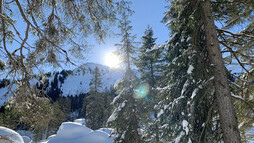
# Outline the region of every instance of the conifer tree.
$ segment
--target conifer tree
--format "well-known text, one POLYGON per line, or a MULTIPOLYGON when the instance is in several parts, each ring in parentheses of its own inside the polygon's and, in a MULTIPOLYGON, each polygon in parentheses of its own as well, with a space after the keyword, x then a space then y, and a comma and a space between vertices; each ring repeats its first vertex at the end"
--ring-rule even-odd
POLYGON ((86 107, 86 117, 85 115, 86 122, 86 126, 94 130, 97 129, 101 128, 103 127, 104 109, 104 104, 103 97, 102 93, 91 92, 90 95, 84 100, 87 100, 88 103, 86 107))
POLYGON ((90 91, 95 92, 99 92, 99 88, 103 87, 102 86, 101 78, 102 80, 102 78, 99 70, 97 66, 92 73, 93 74, 93 78, 91 80, 89 86, 90 84, 90 91))
POLYGON ((142 36, 142 45, 140 49, 139 50, 140 53, 137 61, 135 64, 138 68, 139 72, 141 72, 141 80, 146 81, 144 82, 149 82, 149 83, 152 87, 155 83, 155 75, 156 69, 155 65, 156 61, 156 53, 153 53, 149 52, 153 47, 154 49, 156 38, 153 38, 153 32, 152 28, 148 26, 148 27, 145 32, 145 34, 146 35, 142 36))
POLYGON ((196 142, 219 142, 221 139, 221 132, 218 121, 214 120, 218 116, 217 112, 218 110, 216 104, 214 93, 212 67, 209 60, 204 31, 203 24, 199 19, 202 9, 200 5, 193 1, 179 0, 181 1, 172 1, 170 9, 166 14, 164 20, 170 27, 172 34, 165 47, 167 51, 165 58, 167 65, 166 69, 163 73, 159 82, 160 88, 156 88, 161 95, 161 100, 156 107, 160 111, 158 114, 161 133, 161 141, 167 141, 179 143, 196 142), (170 18, 171 22, 167 22, 170 18))
POLYGON ((144 114, 153 114, 154 119, 148 123, 147 124, 147 130, 146 137, 144 138, 148 138, 150 142, 159 142, 159 131, 157 123, 154 122, 157 118, 157 111, 158 110, 154 109, 154 106, 158 100, 158 96, 157 96, 155 91, 154 91, 156 79, 158 78, 159 72, 158 68, 160 57, 162 52, 161 49, 156 46, 155 47, 155 42, 156 38, 153 38, 153 32, 152 28, 148 26, 147 30, 146 28, 145 34, 142 38, 142 45, 140 49, 139 50, 139 56, 136 61, 135 64, 138 68, 138 70, 141 74, 141 78, 142 82, 147 83, 148 83, 149 92, 146 98, 148 101, 146 105, 151 111, 147 111, 149 112, 144 114))
POLYGON ((103 115, 104 115, 103 118, 103 127, 106 127, 106 124, 108 119, 112 113, 112 107, 111 102, 112 102, 114 98, 116 93, 110 89, 109 91, 106 87, 103 93, 104 112, 103 115))
POLYGON ((241 141, 238 125, 237 119, 235 113, 233 102, 231 95, 231 90, 229 86, 228 78, 226 69, 222 56, 218 38, 217 35, 216 27, 214 23, 214 20, 211 9, 211 4, 210 0, 206 0, 205 2, 196 1, 201 4, 203 15, 201 15, 203 22, 205 37, 207 44, 208 57, 212 65, 214 65, 214 79, 216 102, 218 106, 218 108, 220 119, 220 124, 223 134, 223 139, 225 143, 229 143, 233 142, 240 143, 241 141))
POLYGON ((104 107, 104 103, 102 95, 102 93, 99 93, 99 88, 102 88, 101 75, 97 66, 93 72, 93 78, 91 79, 90 86, 90 95, 85 98, 83 102, 83 108, 86 108, 86 116, 85 114, 86 123, 87 127, 88 127, 92 129, 97 129, 102 127, 103 125, 104 107), (87 104, 86 106, 84 103, 85 101, 87 104))
POLYGON ((135 46, 134 45, 134 38, 136 37, 131 35, 132 26, 130 26, 130 22, 128 19, 130 15, 129 13, 123 13, 123 19, 120 23, 119 27, 121 31, 122 40, 121 38, 121 44, 117 44, 120 48, 121 55, 123 60, 123 64, 125 65, 125 71, 126 69, 125 75, 122 80, 119 80, 115 85, 116 90, 118 95, 115 97, 112 103, 114 106, 114 110, 111 116, 109 117, 108 122, 109 127, 113 128, 114 132, 111 134, 115 136, 114 142, 133 143, 140 143, 141 139, 140 126, 141 126, 140 122, 142 114, 145 110, 141 111, 144 106, 142 106, 142 100, 135 98, 136 88, 138 87, 139 83, 134 73, 131 69, 132 59, 135 46))
POLYGON ((239 1, 235 0, 229 1, 212 1, 211 4, 214 19, 217 21, 223 21, 224 25, 216 27, 216 30, 218 34, 219 43, 222 50, 223 55, 225 64, 230 66, 232 65, 237 66, 237 70, 231 69, 231 76, 235 78, 230 85, 233 95, 237 118, 239 123, 239 128, 241 132, 241 136, 243 142, 248 139, 246 132, 248 132, 250 128, 254 122, 253 118, 254 118, 250 112, 254 113, 253 106, 254 108, 253 88, 253 84, 247 81, 253 81, 253 57, 252 59, 254 45, 253 41, 254 35, 254 23, 253 10, 254 2, 250 0, 245 0, 239 1))
MULTIPOLYGON (((209 81, 207 77, 212 76, 211 80, 214 86, 208 86, 214 88, 214 93, 207 93, 207 95, 197 99, 199 99, 199 103, 197 107, 203 107, 203 103, 209 99, 214 102, 215 105, 207 104, 206 108, 201 108, 204 109, 199 116, 204 118, 200 118, 201 120, 205 119, 207 121, 199 128, 194 128, 200 125, 200 120, 190 128, 187 129, 191 136, 192 131, 196 132, 200 132, 199 129, 203 128, 198 141, 195 136, 189 137, 190 140, 194 140, 195 142, 204 140, 213 141, 219 141, 222 134, 223 141, 228 143, 235 142, 237 143, 241 141, 239 134, 238 127, 233 105, 230 88, 229 89, 228 75, 222 57, 217 33, 221 34, 221 31, 223 31, 228 34, 235 35, 225 30, 218 30, 216 33, 216 27, 214 24, 214 17, 220 17, 221 19, 230 17, 231 13, 215 13, 215 16, 211 11, 211 2, 210 0, 202 1, 198 0, 190 1, 180 0, 182 1, 173 1, 171 5, 171 10, 167 13, 165 17, 173 19, 173 20, 167 23, 171 28, 173 35, 169 42, 170 43, 175 43, 175 47, 183 46, 181 43, 185 41, 184 35, 190 38, 190 45, 187 47, 194 47, 195 52, 186 59, 190 59, 197 54, 199 60, 194 60, 193 67, 189 66, 187 73, 193 73, 197 71, 203 75, 209 75, 207 76, 199 76, 200 80, 196 80, 194 75, 193 79, 188 79, 180 85, 184 85, 179 89, 177 90, 175 86, 168 84, 170 88, 169 93, 173 91, 178 91, 175 95, 182 95, 177 98, 176 102, 178 105, 180 101, 187 98, 181 96, 187 91, 193 90, 187 86, 196 82, 199 84, 201 83, 196 81, 209 81), (217 124, 211 123, 209 124, 213 126, 206 126, 210 119, 210 117, 215 118, 220 118, 219 122, 215 120, 217 124), (198 68, 203 66, 195 66, 196 65, 200 65, 202 60, 203 60, 206 65, 206 72, 198 68), (215 137, 211 131, 215 129, 217 132, 215 137), (193 72, 189 72, 189 68, 193 70, 193 72), (217 113, 218 115, 213 115, 210 113, 217 113), (203 136, 203 132, 208 135, 203 136), (202 115, 204 113, 208 114, 205 116, 202 115), (204 48, 201 50, 198 48, 200 47, 204 48), (174 42, 175 39, 179 39, 178 40, 174 42), (216 109, 212 106, 218 107, 216 109), (214 136, 213 139, 209 137, 214 136), (211 67, 207 66, 211 64, 211 67)), ((239 22, 244 17, 251 15, 249 10, 245 11, 248 7, 243 10, 242 5, 238 5, 241 9, 237 12, 244 14, 236 18, 229 18, 231 23, 229 25, 239 22)), ((204 90, 203 85, 200 85, 192 91, 191 97, 199 97, 198 94, 201 88, 206 92, 212 89, 207 88, 204 90)), ((219 7, 220 10, 227 10, 226 3, 233 3, 230 1, 212 1, 213 5, 223 5, 226 7, 219 7)), ((187 142, 187 140, 180 140, 185 135, 180 130, 175 136, 175 140, 180 141, 187 142)), ((181 54, 188 54, 188 51, 178 50, 173 56, 181 54)), ((247 33, 241 33, 234 36, 250 37, 247 33)), ((186 114, 178 112, 178 116, 176 116, 178 120, 186 114)), ((175 63, 178 58, 172 60, 168 57, 170 65, 175 63)), ((183 122, 179 129, 186 129, 184 122, 183 122)), ((195 119, 197 116, 193 116, 193 114, 189 114, 191 119, 195 119)), ((195 106, 191 106, 190 111, 195 111, 195 106)), ((227 47, 224 43, 220 43, 229 49, 233 54, 233 50, 227 47)), ((228 7, 230 9, 237 5, 233 4, 228 7)), ((172 77, 167 79, 173 79, 177 76, 170 76, 172 77)), ((252 26, 249 26, 247 29, 248 32, 252 26)), ((245 4, 249 1, 239 2, 245 4)), ((185 79, 181 77, 177 77, 182 80, 185 79)), ((177 75, 181 75, 180 70, 177 75)), ((173 81, 174 85, 177 81, 173 81)), ((175 102, 172 106, 176 106, 175 102)), ((184 59, 184 56, 179 57, 184 59)), ((187 103, 192 103, 187 100, 187 103)), ((169 47, 169 49, 175 49, 173 48, 169 47)), ((167 106, 163 107, 167 109, 167 106)))

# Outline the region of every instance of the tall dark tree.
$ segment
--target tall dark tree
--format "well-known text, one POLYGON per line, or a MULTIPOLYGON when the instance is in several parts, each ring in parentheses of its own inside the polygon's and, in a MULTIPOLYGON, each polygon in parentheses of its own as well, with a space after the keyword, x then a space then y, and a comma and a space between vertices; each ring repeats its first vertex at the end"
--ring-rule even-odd
POLYGON ((203 27, 203 22, 200 18, 202 14, 202 7, 197 2, 193 1, 179 0, 181 1, 172 1, 170 9, 166 14, 164 20, 169 26, 172 32, 171 36, 164 48, 167 50, 165 57, 166 66, 161 78, 158 82, 159 87, 157 89, 161 96, 160 101, 156 107, 160 112, 158 113, 161 135, 161 141, 182 142, 186 143, 189 142, 219 142, 221 139, 221 131, 219 127, 220 125, 218 121, 213 119, 218 118, 216 102, 214 94, 213 77, 212 67, 209 60, 204 28, 203 27))
POLYGON ((218 106, 219 111, 221 128, 223 132, 223 138, 225 143, 233 143, 231 142, 239 143, 241 142, 240 133, 239 134, 238 124, 235 113, 228 80, 227 77, 227 73, 226 68, 224 64, 220 48, 219 41, 217 36, 216 27, 214 23, 214 19, 212 15, 211 8, 211 4, 208 0, 202 3, 202 10, 204 13, 203 17, 206 37, 207 47, 209 58, 211 62, 214 66, 214 75, 215 93, 216 99, 218 106))
MULTIPOLYGON (((169 42, 174 44, 172 49, 169 45, 169 61, 170 65, 175 64, 177 60, 181 59, 182 64, 178 64, 176 66, 174 71, 169 72, 169 93, 172 97, 168 99, 172 102, 170 110, 171 116, 166 116, 172 119, 173 124, 176 119, 182 121, 182 123, 173 125, 168 129, 181 129, 185 130, 185 134, 181 131, 176 132, 173 136, 174 140, 182 142, 187 142, 188 140, 196 142, 216 141, 220 141, 220 129, 221 129, 224 142, 240 142, 240 138, 235 114, 227 77, 226 69, 222 58, 212 14, 209 0, 203 1, 188 1, 183 0, 179 1, 172 1, 170 10, 166 15, 165 19, 169 18, 174 20, 168 22, 172 31, 173 35, 169 42), (219 113, 220 122, 212 122, 212 118, 216 117, 216 111, 220 112, 219 113), (214 134, 214 128, 215 126, 218 133, 214 134), (213 104, 219 105, 215 109, 213 104), (187 70, 187 75, 182 72, 187 70), (197 109, 202 109, 202 111, 197 112, 197 109), (188 68, 183 65, 189 64, 188 68), (177 69, 182 67, 182 70, 176 70, 177 69), (175 56, 180 54, 181 56, 176 57, 175 56), (203 96, 199 96, 202 92, 203 96), (184 110, 182 107, 187 107, 184 110), (184 42, 188 42, 187 43, 183 45, 184 42), (187 57, 183 55, 188 55, 187 57), (170 58, 175 57, 175 59, 170 58), (181 104, 181 106, 176 106, 181 104), (183 112, 183 110, 188 112, 183 112), (216 138, 211 138, 213 136, 216 138)), ((165 114, 165 108, 168 106, 164 106, 164 112, 165 114)), ((169 102, 166 99, 165 102, 169 102)))
POLYGON ((253 113, 254 101, 252 97, 253 91, 253 84, 250 84, 250 81, 253 81, 253 60, 252 56, 254 51, 253 50, 254 44, 253 40, 254 36, 254 22, 253 11, 254 2, 250 0, 245 0, 239 1, 235 0, 231 1, 224 1, 218 0, 216 1, 211 1, 211 5, 213 14, 213 18, 217 21, 222 21, 224 25, 216 27, 217 35, 219 40, 220 46, 222 53, 226 53, 223 56, 225 64, 230 66, 232 65, 237 66, 237 70, 231 68, 231 76, 235 78, 235 82, 231 80, 231 90, 235 103, 234 101, 238 121, 241 133, 242 141, 247 140, 245 137, 250 128, 254 122, 253 117, 251 113, 253 113))

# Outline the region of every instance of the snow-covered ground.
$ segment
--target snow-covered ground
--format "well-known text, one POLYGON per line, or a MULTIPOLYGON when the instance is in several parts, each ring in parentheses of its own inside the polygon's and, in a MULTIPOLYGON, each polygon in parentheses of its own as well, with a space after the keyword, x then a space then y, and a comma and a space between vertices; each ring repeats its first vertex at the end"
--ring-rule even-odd
POLYGON ((55 135, 50 136, 46 141, 42 141, 41 143, 112 143, 114 139, 113 137, 109 137, 111 130, 112 129, 102 128, 104 129, 93 130, 89 128, 84 125, 85 120, 83 119, 78 119, 73 122, 66 122, 62 123, 62 124, 57 132, 57 134, 55 135))
MULTIPOLYGON (((111 134, 112 129, 108 128, 102 128, 97 130, 93 130, 89 128, 84 125, 85 121, 85 119, 77 119, 73 122, 66 122, 62 123, 62 124, 57 132, 57 134, 49 136, 47 140, 36 142, 39 143, 113 143, 114 137, 110 137, 110 132, 111 134)), ((10 129, 3 127, 0 126, 0 143, 32 143, 32 142, 28 136, 22 136, 18 133, 10 129)), ((249 133, 254 134, 254 126, 250 131, 249 133)), ((254 139, 252 139, 247 142, 249 143, 254 143, 254 139)), ((20 132, 21 133, 24 131, 20 132)))
MULTIPOLYGON (((40 143, 112 143, 114 139, 114 137, 110 137, 111 129, 105 128, 100 129, 96 130, 93 130, 89 128, 84 125, 85 120, 83 119, 78 119, 73 122, 64 122, 59 128, 56 135, 52 135, 47 138, 49 139, 42 141, 37 142, 40 143)), ((0 127, 0 142, 3 143, 28 143, 32 142, 29 137, 25 136, 22 136, 18 133, 10 129, 4 127, 0 127), (7 141, 8 138, 9 142, 7 141), (3 140, 4 139, 5 139, 7 140, 3 140)))

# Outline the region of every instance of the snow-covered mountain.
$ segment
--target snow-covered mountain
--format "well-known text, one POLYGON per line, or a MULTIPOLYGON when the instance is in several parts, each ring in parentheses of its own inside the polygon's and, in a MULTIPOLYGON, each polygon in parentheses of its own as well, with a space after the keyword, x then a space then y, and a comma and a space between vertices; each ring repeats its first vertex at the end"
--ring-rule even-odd
MULTIPOLYGON (((119 70, 115 69, 112 69, 106 66, 98 64, 91 63, 87 63, 79 68, 74 69, 71 74, 70 72, 63 81, 63 82, 59 79, 58 80, 58 88, 61 89, 62 95, 62 96, 73 95, 77 95, 81 93, 88 93, 90 88, 89 83, 90 85, 90 82, 93 77, 93 73, 96 67, 98 67, 100 73, 102 78, 102 84, 103 84, 101 88, 99 88, 99 91, 103 92, 105 89, 105 88, 110 89, 110 86, 114 85, 115 82, 119 79, 123 77, 123 72, 119 70)), ((52 82, 54 77, 52 76, 48 78, 52 80, 49 82, 52 82)), ((61 77, 59 76, 65 76, 60 73, 58 77, 59 78, 61 77)), ((51 88, 50 85, 49 88, 51 88)))
MULTIPOLYGON (((106 66, 98 64, 92 63, 87 63, 78 68, 76 68, 72 70, 63 70, 59 72, 52 71, 52 72, 45 74, 47 75, 47 79, 48 85, 46 89, 47 93, 51 92, 54 96, 58 96, 57 93, 60 96, 77 95, 81 94, 81 93, 85 94, 89 92, 90 88, 90 82, 93 77, 93 72, 97 66, 101 75, 102 84, 103 84, 101 88, 99 88, 99 91, 102 92, 106 89, 104 88, 110 89, 111 86, 119 79, 123 77, 123 71, 122 71, 118 69, 112 69, 106 66)), ((7 87, 0 87, 0 106, 5 102, 7 101, 9 96, 5 97, 2 96, 5 94, 9 87, 9 85, 5 86, 7 87)), ((30 83, 34 85, 38 83, 38 81, 34 79, 32 79, 30 83)), ((13 85, 12 90, 15 90, 17 87, 17 85, 13 85)))

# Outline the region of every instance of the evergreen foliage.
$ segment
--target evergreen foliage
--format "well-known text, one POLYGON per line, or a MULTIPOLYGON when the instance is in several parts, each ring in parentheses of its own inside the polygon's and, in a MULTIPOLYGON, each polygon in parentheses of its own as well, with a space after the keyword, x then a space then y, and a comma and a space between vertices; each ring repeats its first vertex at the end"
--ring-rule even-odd
POLYGON ((131 69, 131 65, 132 65, 135 48, 134 43, 135 45, 134 38, 136 37, 131 35, 132 26, 130 26, 130 20, 127 20, 132 13, 123 13, 123 19, 120 23, 119 27, 122 32, 118 35, 122 35, 121 44, 116 44, 121 48, 119 48, 123 61, 125 68, 125 75, 122 80, 120 80, 114 85, 118 95, 114 99, 112 103, 114 106, 114 110, 112 114, 108 120, 108 126, 114 129, 112 135, 116 136, 114 142, 118 142, 127 143, 131 142, 134 143, 138 143, 142 142, 141 131, 141 125, 144 114, 145 110, 145 106, 143 106, 144 100, 136 98, 139 94, 137 89, 140 83, 137 78, 135 74, 131 69))
POLYGON ((122 19, 119 24, 118 27, 119 28, 121 32, 117 35, 121 36, 121 39, 120 44, 116 44, 114 45, 118 46, 119 52, 120 53, 123 65, 125 65, 126 74, 131 74, 127 71, 130 70, 132 64, 134 59, 134 52, 136 49, 135 44, 137 44, 135 41, 136 35, 131 35, 132 27, 130 24, 132 22, 128 19, 133 12, 131 11, 128 13, 124 12, 122 15, 122 19))
POLYGON ((114 106, 114 110, 112 114, 109 118, 108 121, 108 126, 114 129, 114 132, 111 134, 115 136, 115 138, 114 142, 118 142, 129 143, 129 142, 138 143, 142 142, 141 135, 141 127, 142 119, 144 119, 145 114, 143 114, 147 111, 143 108, 146 108, 142 99, 135 99, 135 87, 138 87, 140 82, 139 82, 137 78, 134 78, 130 79, 126 77, 125 77, 115 85, 117 90, 118 95, 115 97, 112 103, 114 106))
POLYGON ((145 32, 145 34, 146 35, 142 36, 142 45, 140 49, 139 50, 139 54, 137 62, 135 62, 135 64, 138 68, 138 70, 141 74, 141 77, 140 77, 142 81, 147 82, 152 86, 155 84, 156 78, 155 76, 156 72, 156 65, 155 65, 157 61, 159 53, 156 53, 156 51, 150 52, 155 45, 156 38, 153 38, 153 32, 152 28, 148 26, 148 27, 145 32))
POLYGON ((94 130, 98 129, 103 127, 104 117, 104 110, 105 110, 103 98, 101 93, 95 92, 91 92, 90 95, 85 98, 86 102, 87 102, 86 109, 86 117, 85 115, 86 122, 86 126, 94 130))
POLYGON ((172 1, 170 9, 166 14, 164 20, 170 27, 172 31, 172 35, 165 46, 165 50, 167 50, 165 59, 168 64, 161 77, 162 78, 158 84, 161 87, 157 88, 161 95, 161 100, 156 107, 160 111, 158 114, 158 125, 160 123, 161 141, 187 142, 215 142, 220 141, 221 133, 220 134, 219 124, 215 117, 217 116, 217 112, 214 94, 212 68, 210 65, 207 54, 206 48, 205 36, 203 31, 202 24, 199 19, 202 12, 199 5, 191 1, 182 0, 180 1, 172 1), (170 18, 171 22, 167 22, 170 18))
POLYGON ((157 95, 155 90, 154 92, 155 85, 160 73, 160 65, 162 53, 162 49, 155 45, 156 38, 153 38, 153 32, 152 28, 148 26, 144 34, 145 34, 142 38, 142 45, 140 49, 139 50, 139 55, 135 64, 137 66, 138 70, 141 74, 140 78, 144 83, 148 83, 149 84, 145 86, 149 86, 149 91, 145 98, 146 98, 147 102, 145 106, 150 110, 146 113, 142 113, 148 115, 152 114, 154 119, 148 117, 146 125, 144 138, 145 138, 151 142, 159 142, 159 133, 158 124, 154 122, 157 120, 157 114, 158 110, 154 109, 154 105, 158 102, 158 93, 157 95))
POLYGON ((101 77, 98 67, 97 66, 93 72, 93 78, 91 79, 90 86, 90 95, 85 98, 85 102, 87 103, 83 103, 83 110, 86 109, 86 113, 85 117, 86 121, 86 126, 92 129, 98 129, 102 127, 103 126, 104 112, 104 103, 102 93, 99 93, 99 88, 103 87, 102 86, 101 77))
POLYGON ((102 80, 101 75, 98 68, 97 66, 93 72, 92 71, 93 75, 93 78, 91 79, 90 86, 90 91, 93 92, 99 92, 99 88, 103 87, 102 86, 101 78, 102 80))
POLYGON ((252 82, 253 80, 253 49, 254 45, 253 41, 254 35, 254 23, 253 10, 254 2, 250 0, 245 0, 239 1, 235 0, 231 1, 224 1, 218 0, 211 3, 214 14, 215 19, 223 22, 223 26, 217 29, 219 41, 221 45, 224 56, 224 60, 227 66, 238 65, 238 70, 229 71, 232 76, 237 80, 230 82, 231 89, 234 99, 235 107, 241 133, 242 141, 245 141, 252 137, 248 137, 247 133, 254 122, 253 120, 253 114, 254 101, 252 88, 253 84, 252 82))

